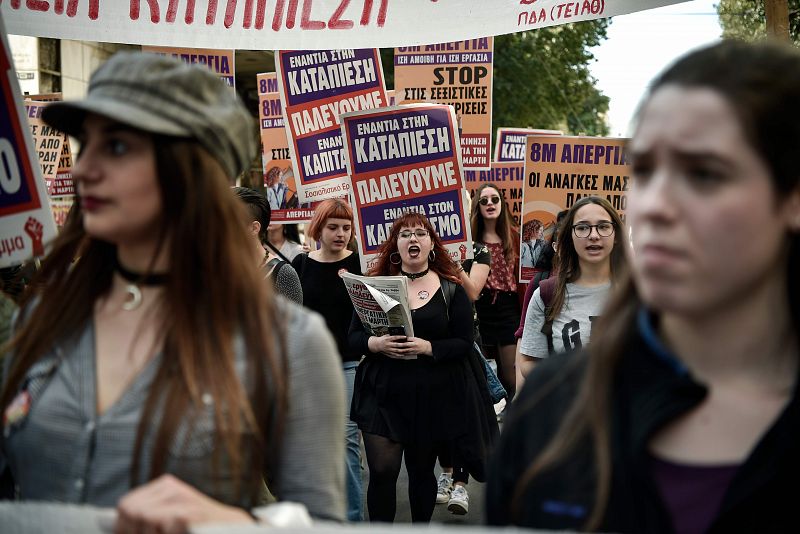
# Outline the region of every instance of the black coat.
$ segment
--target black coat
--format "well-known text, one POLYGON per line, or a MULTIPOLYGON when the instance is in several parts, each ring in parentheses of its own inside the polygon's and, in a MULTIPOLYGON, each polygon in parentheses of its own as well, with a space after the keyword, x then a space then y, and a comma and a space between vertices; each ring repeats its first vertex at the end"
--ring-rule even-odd
MULTIPOLYGON (((523 496, 520 516, 512 514, 511 501, 518 478, 553 436, 577 393, 578 385, 586 367, 586 352, 576 352, 549 358, 532 373, 511 409, 492 461, 487 490, 487 521, 494 525, 514 524, 543 529, 580 529, 591 512, 594 498, 595 470, 592 444, 587 438, 558 466, 534 479, 523 496), (540 401, 531 403, 544 393, 540 401)), ((647 443, 660 428, 700 403, 707 393, 706 387, 696 382, 677 360, 655 348, 637 331, 633 332, 616 371, 612 394, 612 480, 609 504, 599 530, 611 532, 673 532, 670 516, 662 502, 651 473, 647 443)), ((800 478, 800 397, 796 385, 793 397, 735 474, 708 532, 800 532, 800 517, 797 513, 797 485, 800 478)))

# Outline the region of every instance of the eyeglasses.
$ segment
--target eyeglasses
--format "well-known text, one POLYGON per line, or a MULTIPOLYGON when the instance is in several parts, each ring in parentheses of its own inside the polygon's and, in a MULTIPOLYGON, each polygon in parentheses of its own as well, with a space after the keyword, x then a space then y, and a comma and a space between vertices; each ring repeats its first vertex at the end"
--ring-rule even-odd
POLYGON ((498 204, 500 201, 500 197, 496 195, 494 195, 490 197, 481 197, 479 201, 479 205, 485 206, 489 204, 490 201, 493 204, 498 204))
POLYGON ((429 236, 429 232, 424 229, 418 229, 414 231, 408 230, 404 230, 398 233, 399 238, 406 239, 411 239, 412 235, 417 237, 419 239, 429 236))
POLYGON ((593 227, 597 230, 597 234, 601 237, 609 237, 614 234, 614 224, 607 221, 592 225, 584 223, 575 224, 572 228, 575 236, 579 238, 588 238, 590 235, 593 227))

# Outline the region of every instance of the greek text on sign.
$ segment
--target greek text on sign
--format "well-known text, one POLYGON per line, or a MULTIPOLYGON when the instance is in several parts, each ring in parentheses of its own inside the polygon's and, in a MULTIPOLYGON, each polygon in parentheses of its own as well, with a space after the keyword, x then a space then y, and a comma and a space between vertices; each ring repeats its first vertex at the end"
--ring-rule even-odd
POLYGON ((354 50, 282 51, 276 53, 276 67, 278 71, 279 88, 293 169, 298 183, 298 194, 300 202, 318 201, 326 198, 339 197, 349 193, 350 185, 345 162, 344 147, 339 126, 341 114, 386 106, 387 101, 378 49, 358 49, 354 50))
POLYGON ((467 170, 488 170, 490 166, 490 149, 493 55, 493 37, 462 41, 420 46, 399 47, 394 50, 396 96, 400 104, 419 102, 433 102, 450 105, 454 108, 461 140, 462 162, 467 170))
POLYGON ((470 231, 462 177, 458 139, 455 133, 455 117, 451 107, 443 105, 414 104, 346 114, 342 117, 342 133, 346 146, 349 169, 353 184, 355 229, 358 240, 363 271, 367 271, 376 259, 376 251, 390 233, 394 220, 410 210, 425 215, 431 223, 453 259, 462 261, 472 252, 470 231))
POLYGON ((0 7, 10 33, 53 38, 199 48, 215 48, 221 45, 233 49, 329 49, 332 43, 345 48, 392 47, 470 39, 477 35, 492 36, 562 24, 615 16, 681 2, 685 0, 331 0, 54 0, 5 0, 0 7))
MULTIPOLYGON (((558 212, 571 207, 576 201, 586 196, 604 196, 624 220, 630 171, 624 148, 626 139, 599 138, 593 137, 527 136, 523 194, 522 227, 521 238, 532 233, 528 228, 541 225, 547 230, 553 225, 558 212)), ((533 270, 521 266, 520 281, 527 281, 533 276, 533 270)))

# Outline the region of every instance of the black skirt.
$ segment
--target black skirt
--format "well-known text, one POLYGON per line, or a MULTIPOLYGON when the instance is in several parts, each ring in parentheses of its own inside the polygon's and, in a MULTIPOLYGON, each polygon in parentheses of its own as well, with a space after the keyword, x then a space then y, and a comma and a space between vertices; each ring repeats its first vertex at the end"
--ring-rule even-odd
POLYGON ((485 289, 475 303, 482 343, 488 346, 495 346, 516 345, 515 332, 520 322, 521 312, 517 292, 510 292, 490 290, 485 289))

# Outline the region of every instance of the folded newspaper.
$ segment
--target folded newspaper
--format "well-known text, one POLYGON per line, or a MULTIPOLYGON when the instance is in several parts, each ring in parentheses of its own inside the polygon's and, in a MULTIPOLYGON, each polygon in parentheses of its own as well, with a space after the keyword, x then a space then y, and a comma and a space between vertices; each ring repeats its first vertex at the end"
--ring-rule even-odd
MULTIPOLYGON (((386 334, 414 336, 413 328, 408 300, 408 279, 403 276, 379 276, 367 277, 343 272, 342 277, 354 306, 355 310, 362 322, 366 330, 370 335, 381 336, 386 334)), ((417 356, 409 356, 410 360, 417 356)))

